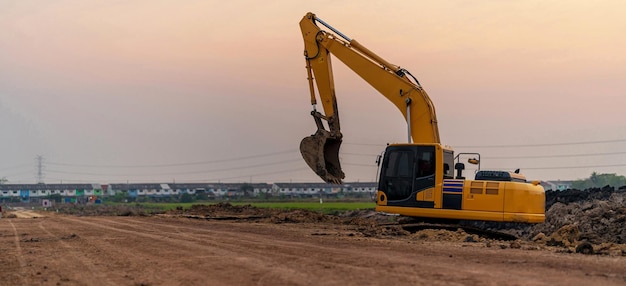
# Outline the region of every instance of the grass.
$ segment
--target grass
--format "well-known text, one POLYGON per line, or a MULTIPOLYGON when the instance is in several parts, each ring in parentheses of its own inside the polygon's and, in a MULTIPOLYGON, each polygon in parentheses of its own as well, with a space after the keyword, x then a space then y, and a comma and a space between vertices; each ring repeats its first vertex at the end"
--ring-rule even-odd
MULTIPOLYGON (((287 209, 303 209, 317 211, 322 211, 326 213, 330 212, 363 209, 372 209, 375 207, 375 203, 371 202, 326 202, 322 203, 316 202, 259 202, 250 204, 254 206, 262 208, 287 209)), ((248 203, 236 203, 232 205, 244 205, 248 203)))
MULTIPOLYGON (((304 209, 314 211, 320 211, 324 213, 332 213, 338 211, 342 211, 362 209, 375 209, 375 202, 325 202, 323 203, 307 201, 298 201, 294 202, 290 201, 288 202, 231 202, 232 205, 250 205, 261 208, 286 209, 304 209)), ((141 206, 148 208, 156 208, 166 210, 174 209, 177 207, 189 208, 193 205, 200 204, 208 205, 218 203, 216 202, 197 202, 193 203, 140 203, 141 206)))

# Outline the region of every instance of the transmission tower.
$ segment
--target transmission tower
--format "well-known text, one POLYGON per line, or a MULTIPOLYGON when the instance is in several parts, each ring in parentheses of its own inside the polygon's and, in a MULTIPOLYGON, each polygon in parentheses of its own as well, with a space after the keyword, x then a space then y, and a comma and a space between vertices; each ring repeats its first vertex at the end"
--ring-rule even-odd
POLYGON ((43 184, 45 175, 44 172, 44 167, 43 163, 44 159, 42 155, 37 155, 36 158, 37 168, 36 173, 37 181, 39 184, 43 184))

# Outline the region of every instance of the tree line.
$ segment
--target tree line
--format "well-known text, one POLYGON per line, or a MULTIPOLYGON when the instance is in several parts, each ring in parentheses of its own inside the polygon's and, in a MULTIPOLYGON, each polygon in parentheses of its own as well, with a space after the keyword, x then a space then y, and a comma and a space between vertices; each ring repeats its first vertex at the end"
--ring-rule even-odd
POLYGON ((610 174, 606 173, 600 174, 594 171, 589 178, 584 179, 576 180, 572 182, 572 188, 582 190, 590 188, 600 188, 608 185, 614 187, 618 188, 626 185, 626 177, 614 173, 610 174))

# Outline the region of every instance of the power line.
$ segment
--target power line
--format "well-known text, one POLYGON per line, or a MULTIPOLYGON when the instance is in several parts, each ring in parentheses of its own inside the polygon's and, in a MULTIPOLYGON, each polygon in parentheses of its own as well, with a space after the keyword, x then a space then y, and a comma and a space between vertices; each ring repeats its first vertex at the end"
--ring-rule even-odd
MULTIPOLYGON (((294 162, 302 159, 297 159, 285 160, 281 161, 265 163, 258 164, 239 167, 222 168, 218 169, 197 171, 181 172, 152 173, 148 174, 139 174, 131 175, 129 176, 155 176, 178 175, 203 174, 210 173, 215 173, 234 170, 247 169, 259 167, 264 167, 268 166, 294 162)), ((121 177, 128 176, 130 174, 100 174, 96 173, 76 172, 71 172, 56 170, 49 170, 50 173, 55 173, 75 175, 105 176, 117 176, 121 177)))
POLYGON ((383 148, 387 146, 387 144, 382 144, 364 143, 355 143, 347 142, 343 142, 341 143, 347 145, 364 146, 374 146, 383 148))
MULTIPOLYGON (((574 142, 549 143, 531 144, 517 144, 485 145, 462 145, 452 146, 455 148, 508 148, 531 147, 541 147, 556 146, 579 145, 594 144, 607 143, 626 142, 626 139, 614 139, 612 140, 584 141, 574 142)), ((344 142, 342 143, 347 145, 364 146, 376 146, 384 148, 387 145, 368 143, 360 143, 344 142)))
POLYGON ((366 164, 350 163, 343 163, 341 164, 347 166, 351 166, 368 167, 375 167, 378 166, 374 163, 370 164, 366 164))
POLYGON ((579 154, 573 154, 551 155, 546 155, 524 156, 507 156, 499 157, 501 156, 495 157, 484 157, 484 159, 530 159, 553 158, 558 158, 579 157, 598 156, 613 155, 626 154, 626 152, 608 152, 606 153, 601 153, 579 154))
POLYGON ((25 164, 12 166, 0 169, 0 172, 4 172, 5 171, 19 169, 24 168, 28 168, 32 167, 32 164, 28 163, 30 164, 25 164))
MULTIPOLYGON (((250 165, 236 164, 240 167, 214 168, 210 170, 178 172, 171 173, 169 172, 164 172, 145 174, 104 174, 96 172, 73 172, 62 170, 47 170, 48 173, 54 173, 74 175, 78 176, 83 175, 101 177, 135 177, 158 176, 186 175, 219 173, 229 171, 251 169, 253 174, 243 175, 238 175, 222 178, 219 180, 225 180, 241 178, 258 177, 273 174, 286 174, 309 169, 299 167, 276 171, 270 171, 264 172, 264 168, 273 165, 277 165, 301 161, 301 158, 271 162, 266 162, 250 165)), ((291 153, 296 154, 298 149, 292 149, 283 151, 225 159, 165 164, 129 165, 100 165, 74 164, 54 162, 46 162, 46 164, 59 166, 74 167, 113 168, 145 168, 174 167, 198 165, 205 165, 217 163, 232 162, 274 156, 282 154, 291 153)), ((621 142, 626 142, 626 139, 617 139, 615 140, 605 140, 572 142, 537 144, 501 145, 481 146, 474 146, 474 148, 536 147, 593 144, 621 142)), ((486 159, 530 159, 553 158, 582 157, 615 155, 626 154, 626 152, 605 152, 603 153, 578 154, 535 155, 527 156, 519 156, 483 157, 486 159)), ((611 165, 566 166, 539 167, 521 168, 528 170, 580 169, 591 168, 621 167, 626 166, 626 164, 615 164, 611 165)), ((375 164, 350 163, 341 162, 345 166, 368 167, 375 167, 375 164)), ((340 155, 376 157, 379 154, 352 153, 348 152, 340 155)), ((382 146, 377 144, 357 143, 351 145, 378 146, 382 146)), ((497 168, 500 169, 515 169, 513 168, 497 168)), ((69 181, 79 181, 77 180, 66 180, 69 181)))
POLYGON ((376 154, 372 154, 358 153, 344 152, 340 152, 340 155, 347 155, 358 156, 371 157, 375 157, 379 155, 378 153, 376 154))
POLYGON ((300 168, 296 169, 289 169, 276 171, 260 173, 249 175, 245 175, 229 177, 223 177, 210 180, 211 181, 218 181, 235 179, 242 178, 246 178, 262 176, 276 174, 280 173, 283 174, 297 172, 305 170, 308 170, 308 168, 300 168))
POLYGON ((592 144, 607 143, 626 142, 626 139, 616 139, 614 140, 610 140, 588 141, 572 142, 554 143, 532 144, 528 144, 506 145, 491 145, 469 146, 455 146, 455 148, 509 148, 532 147, 540 147, 557 146, 580 145, 592 144))
POLYGON ((223 159, 206 161, 190 162, 181 163, 161 164, 137 165, 98 165, 80 164, 76 164, 56 162, 46 162, 50 165, 63 166, 80 167, 103 168, 147 168, 170 167, 180 166, 201 165, 228 162, 245 160, 257 158, 267 157, 276 155, 288 153, 294 153, 298 150, 294 149, 283 151, 278 152, 247 156, 227 159, 223 159))
MULTIPOLYGON (((617 167, 622 167, 626 166, 626 164, 615 164, 611 165, 597 165, 577 166, 572 166, 552 167, 532 167, 526 168, 522 167, 518 169, 527 170, 541 170, 562 169, 573 169, 592 168, 596 168, 617 167)), ((517 167, 515 168, 492 168, 495 169, 500 169, 504 170, 511 169, 517 169, 517 167)))

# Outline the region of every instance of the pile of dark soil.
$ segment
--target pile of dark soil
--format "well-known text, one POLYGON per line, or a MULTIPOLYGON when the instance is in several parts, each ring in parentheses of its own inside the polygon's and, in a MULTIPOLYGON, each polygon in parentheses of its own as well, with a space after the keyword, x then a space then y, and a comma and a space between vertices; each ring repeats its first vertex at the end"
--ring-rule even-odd
POLYGON ((147 209, 139 205, 130 204, 126 205, 112 205, 90 204, 85 205, 77 204, 60 204, 55 207, 55 211, 59 213, 81 216, 146 216, 163 212, 160 210, 147 209))
POLYGON ((252 220, 275 223, 305 223, 328 222, 338 219, 336 217, 322 214, 318 212, 299 209, 287 210, 264 208, 260 208, 249 205, 243 205, 235 206, 229 203, 218 203, 210 205, 193 205, 188 209, 179 208, 168 212, 169 215, 177 215, 192 218, 196 218, 220 220, 252 220))
POLYGON ((582 190, 546 191, 546 219, 544 223, 531 225, 523 224, 479 222, 467 222, 471 225, 486 229, 508 233, 527 240, 550 246, 562 247, 571 251, 587 251, 585 248, 581 249, 581 245, 591 248, 597 253, 608 253, 624 251, 626 244, 626 188, 616 189, 608 187, 582 190))
POLYGON ((346 225, 365 236, 405 235, 409 232, 405 232, 399 225, 389 225, 388 222, 393 221, 395 218, 379 214, 372 210, 349 211, 330 215, 314 211, 299 209, 286 210, 280 209, 259 208, 249 205, 234 206, 229 203, 219 203, 211 205, 194 205, 188 209, 179 209, 170 211, 166 214, 191 218, 215 220, 254 221, 279 224, 286 223, 325 223, 346 225))
POLYGON ((626 189, 616 190, 606 187, 601 189, 575 190, 568 190, 560 192, 546 192, 547 209, 545 222, 532 227, 530 233, 537 235, 543 234, 553 240, 551 243, 568 245, 580 241, 587 241, 593 244, 609 243, 626 244, 626 189))
MULTIPOLYGON (((574 247, 583 242, 599 245, 608 243, 619 244, 626 244, 626 189, 615 190, 609 187, 584 190, 546 191, 546 222, 534 225, 514 223, 462 222, 461 226, 472 227, 509 234, 528 241, 534 241, 552 246, 574 247)), ((228 203, 219 203, 212 205, 194 205, 191 209, 171 211, 170 214, 182 215, 210 219, 238 219, 255 220, 274 223, 332 223, 348 225, 366 236, 404 235, 411 234, 402 228, 403 217, 385 215, 369 210, 346 211, 332 215, 325 215, 318 212, 305 210, 286 210, 257 208, 250 205, 234 206, 228 203)), ((459 235, 453 233, 448 235, 438 234, 437 237, 467 239, 467 235, 463 234, 459 235)), ((459 232, 455 230, 442 230, 444 231, 459 232)))

